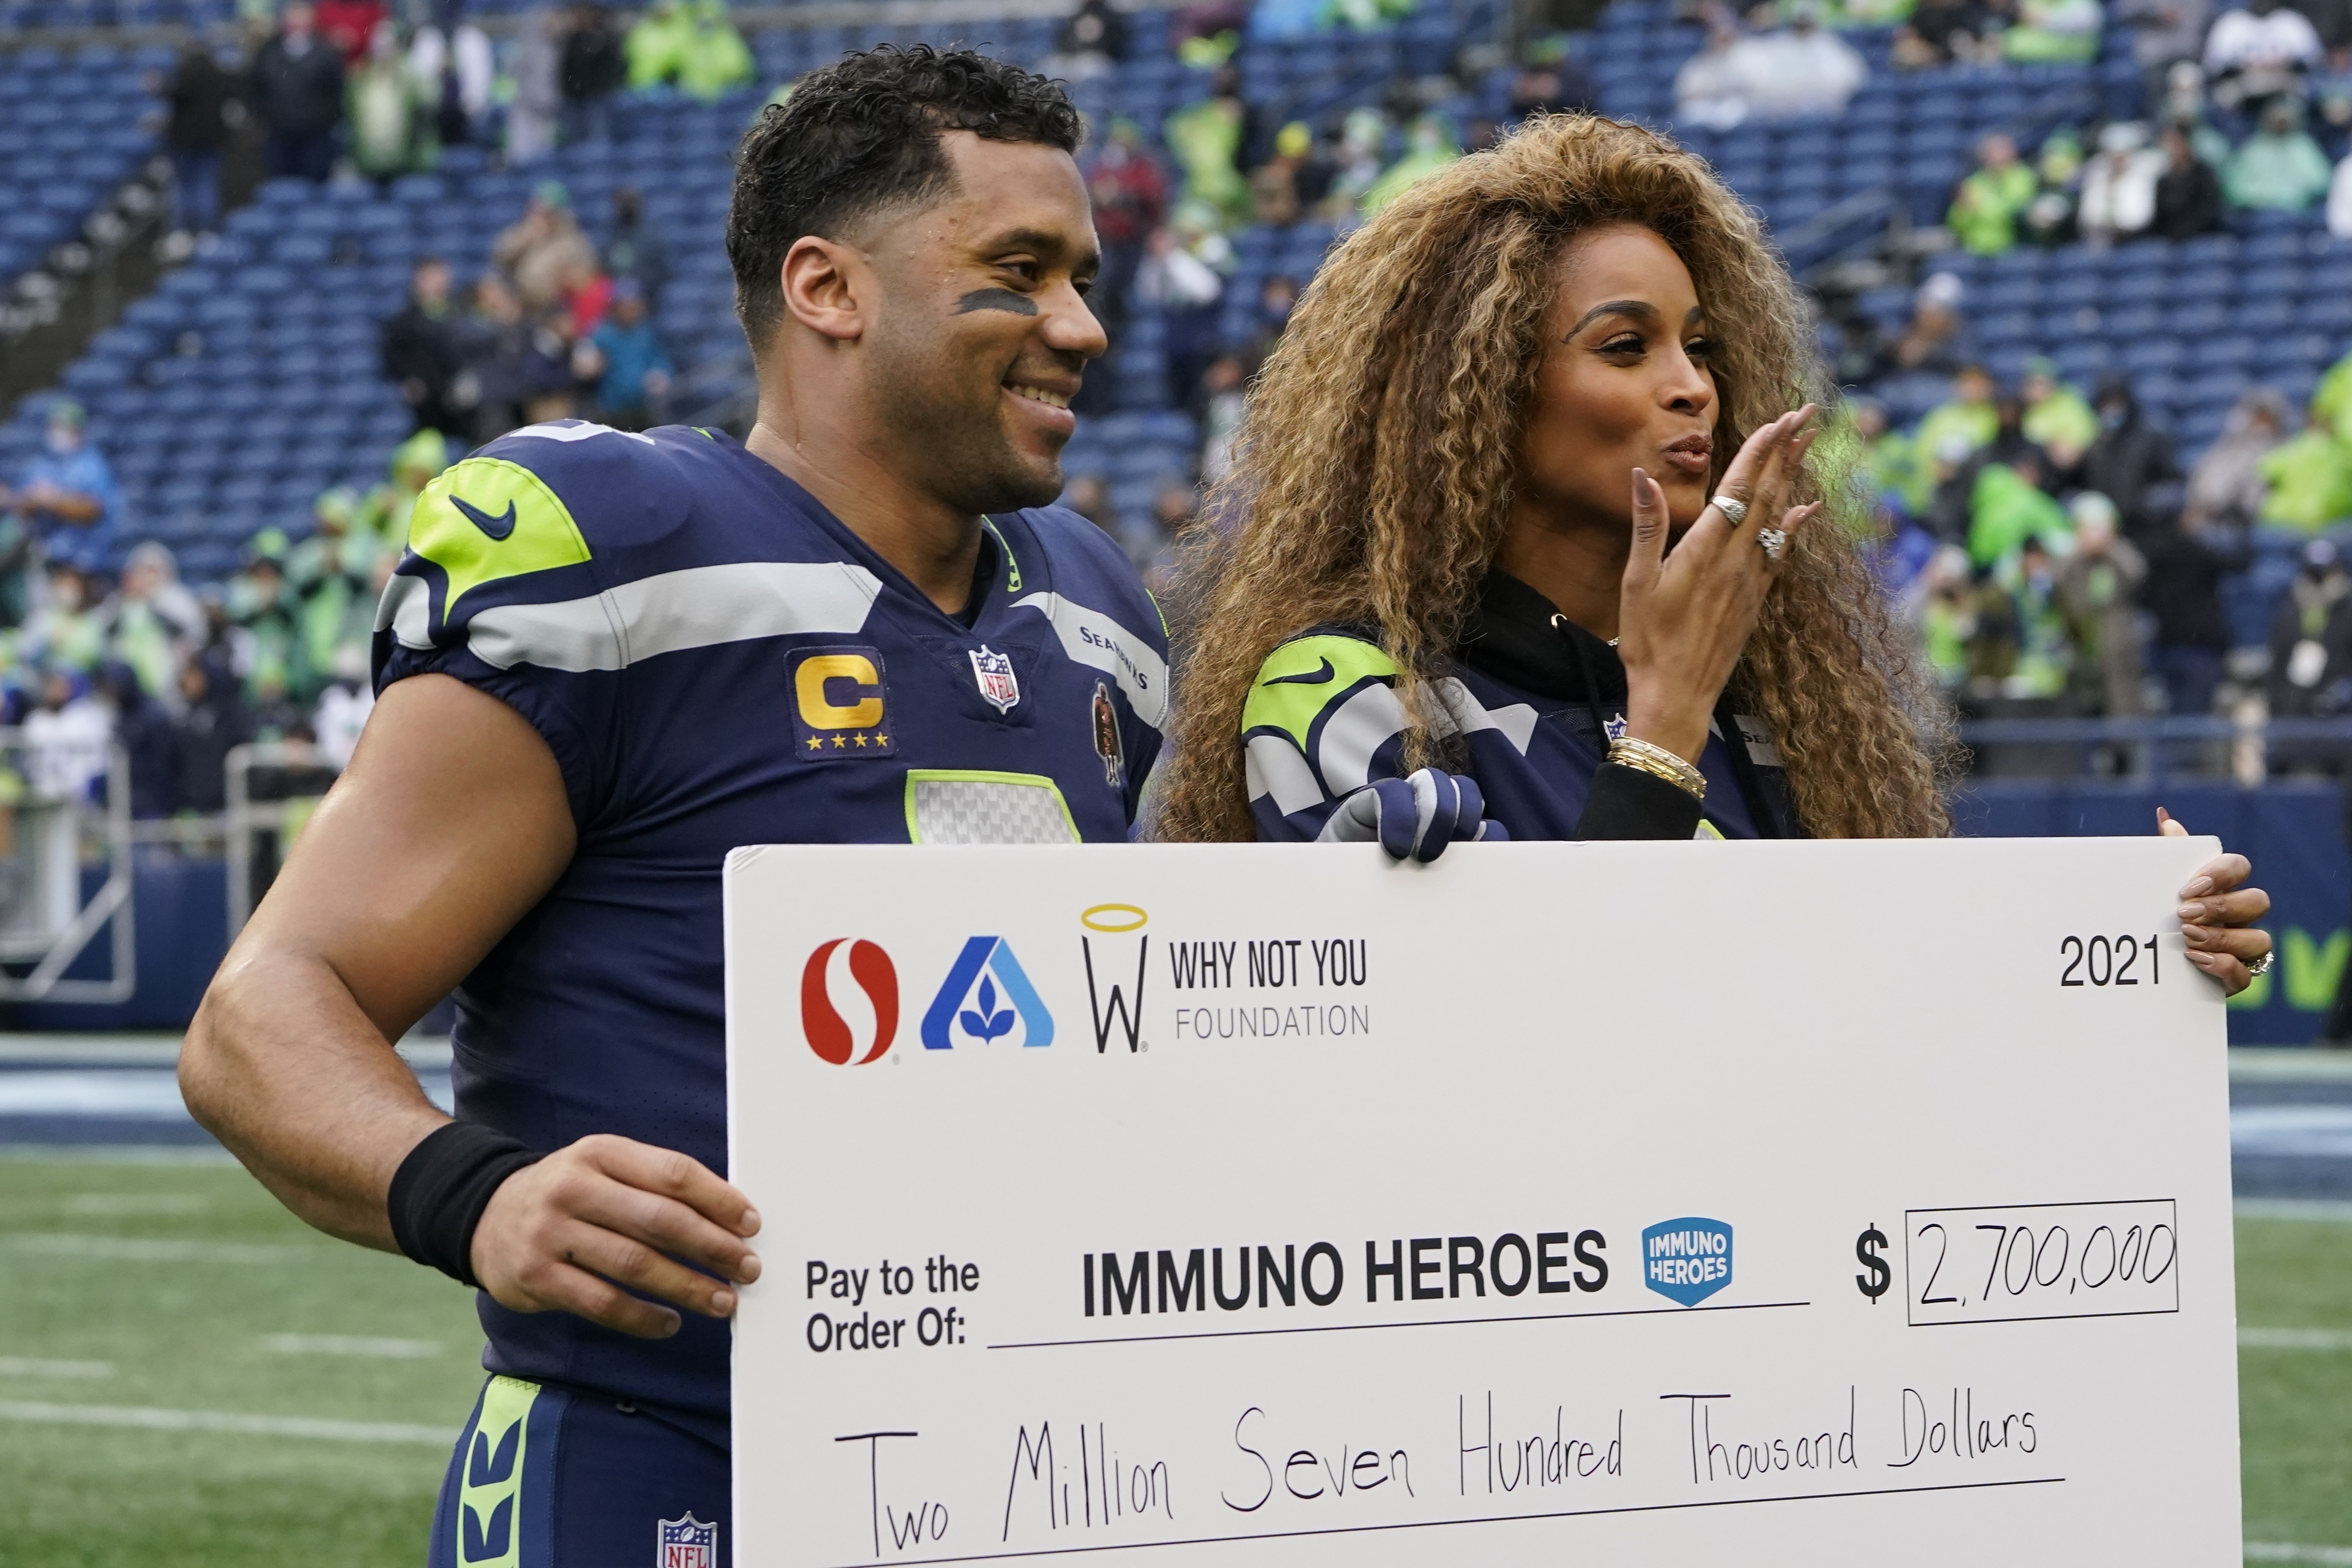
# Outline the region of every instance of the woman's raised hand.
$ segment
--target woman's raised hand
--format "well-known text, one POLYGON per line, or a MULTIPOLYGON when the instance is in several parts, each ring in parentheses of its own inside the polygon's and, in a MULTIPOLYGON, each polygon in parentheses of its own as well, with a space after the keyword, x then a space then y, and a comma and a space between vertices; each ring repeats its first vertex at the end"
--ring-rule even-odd
POLYGON ((1622 580, 1618 647, 1628 678, 1627 733, 1696 763, 1706 741, 1713 709, 1757 621, 1765 592, 1783 567, 1766 554, 1758 535, 1769 526, 1792 538, 1821 505, 1789 506, 1793 479, 1813 438, 1811 403, 1754 432, 1729 466, 1716 493, 1747 504, 1747 515, 1736 527, 1712 500, 1668 555, 1670 522, 1664 491, 1642 469, 1633 471, 1633 548, 1622 580))

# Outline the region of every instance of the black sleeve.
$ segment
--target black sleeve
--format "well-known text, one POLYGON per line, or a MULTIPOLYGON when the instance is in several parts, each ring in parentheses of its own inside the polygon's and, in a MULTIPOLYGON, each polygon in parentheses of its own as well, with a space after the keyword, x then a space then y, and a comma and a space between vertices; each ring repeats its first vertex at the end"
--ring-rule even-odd
POLYGON ((1597 770, 1574 837, 1581 841, 1630 840, 1688 840, 1696 835, 1702 815, 1701 801, 1682 788, 1639 768, 1605 762, 1597 770))

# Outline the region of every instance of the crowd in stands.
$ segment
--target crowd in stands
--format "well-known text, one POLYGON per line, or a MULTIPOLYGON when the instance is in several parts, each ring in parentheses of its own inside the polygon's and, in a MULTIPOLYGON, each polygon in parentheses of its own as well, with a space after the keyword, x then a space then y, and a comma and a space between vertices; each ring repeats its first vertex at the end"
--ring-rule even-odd
POLYGON ((616 190, 611 237, 600 249, 580 229, 562 184, 545 183, 493 246, 488 265, 460 291, 449 260, 425 256, 415 265, 409 303, 381 327, 381 367, 412 410, 416 429, 392 455, 386 482, 365 494, 337 485, 318 496, 310 531, 297 540, 273 526, 253 535, 231 580, 194 591, 180 582, 173 551, 159 541, 137 542, 109 585, 122 500, 106 456, 84 438, 83 412, 68 400, 50 403, 45 447, 0 495, 0 724, 26 724, 28 737, 74 749, 84 785, 96 775, 85 732, 111 717, 130 751, 135 807, 142 816, 220 810, 220 761, 229 747, 257 738, 314 741, 339 765, 370 703, 366 682, 374 604, 400 551, 416 496, 457 455, 527 423, 581 416, 635 430, 658 422, 673 366, 648 318, 668 274, 667 242, 645 225, 636 191, 616 190))
POLYGON ((721 0, 659 0, 623 29, 603 4, 548 5, 528 14, 503 62, 484 28, 463 16, 407 25, 382 0, 287 0, 241 73, 228 72, 207 47, 191 42, 172 71, 153 84, 163 100, 163 141, 174 166, 174 221, 192 236, 213 233, 219 218, 218 180, 222 149, 234 126, 249 114, 259 121, 266 172, 325 183, 341 161, 361 176, 382 183, 434 168, 445 146, 493 146, 509 167, 527 167, 562 144, 612 136, 618 107, 626 98, 676 95, 708 103, 754 81, 755 60, 721 0))
POLYGON ((2087 398, 2047 359, 2032 360, 2015 389, 2001 388, 1982 364, 1961 365, 1950 396, 1906 432, 1889 429, 1884 408, 1865 396, 1849 404, 1858 469, 1878 502, 1884 570, 1917 625, 1928 660, 1964 713, 2006 716, 2201 716, 2212 713, 2234 638, 2222 601, 2225 580, 2246 570, 2258 538, 2288 535, 2302 542, 2302 577, 2276 608, 2263 688, 2274 716, 2352 715, 2352 605, 2334 613, 2344 593, 2334 531, 2352 521, 2352 355, 2324 376, 2298 430, 2276 391, 2259 387, 2242 395, 2222 434, 2184 471, 2174 439, 2145 419, 2128 380, 2110 376, 2087 398), (2320 623, 2303 577, 2326 587, 2320 623))
POLYGON ((614 192, 613 237, 601 251, 582 230, 562 183, 542 183, 524 213, 497 238, 487 267, 457 297, 454 269, 446 258, 428 256, 415 263, 408 306, 383 326, 382 367, 414 413, 418 426, 475 447, 527 423, 580 416, 635 431, 660 422, 674 365, 649 319, 668 274, 667 242, 645 223, 639 193, 625 185, 614 192))
MULTIPOLYGON (((2175 408, 2119 364, 2092 374, 2077 345, 1999 335, 2023 257, 2196 252, 2262 221, 2352 227, 2352 0, 2252 0, 2220 14, 2196 0, 1775 0, 1740 14, 1714 0, 1675 0, 1674 128, 1719 164, 1828 121, 1909 72, 2075 70, 2124 64, 2141 85, 2054 123, 2027 114, 1977 141, 1974 170, 1935 163, 1931 132, 1906 141, 1897 178, 1940 167, 1932 186, 1951 246, 1892 315, 1827 303, 1822 345, 1849 399, 1850 453, 1879 500, 1882 566, 1956 702, 1977 714, 2206 714, 2239 696, 2224 655, 2250 641, 2231 587, 2282 529, 2311 545, 2274 587, 2270 711, 2328 714, 2352 696, 2352 597, 2329 530, 2352 517, 2352 362, 2273 386, 2248 375, 2226 427, 2178 430, 2175 408)), ((709 287, 690 268, 709 240, 666 229, 626 180, 597 183, 586 225, 557 172, 664 99, 738 122, 835 46, 825 38, 746 43, 719 0, 664 0, 627 18, 589 3, 525 11, 497 42, 459 11, 393 12, 380 0, 286 0, 239 69, 193 48, 157 83, 178 225, 192 249, 218 228, 221 150, 242 115, 257 120, 273 174, 404 190, 465 147, 534 193, 483 254, 416 254, 404 308, 381 322, 376 355, 414 429, 375 489, 328 488, 308 526, 263 527, 225 582, 179 585, 170 549, 120 528, 120 493, 71 403, 52 404, 47 442, 0 499, 0 716, 40 730, 111 715, 133 751, 141 810, 207 810, 218 796, 186 776, 227 737, 313 737, 331 753, 363 711, 367 615, 421 487, 450 458, 522 424, 576 415, 630 429, 670 420, 680 368, 656 324, 666 287, 693 304, 709 287)), ((1157 573, 1229 457, 1246 389, 1329 245, 1420 179, 1538 110, 1615 107, 1607 61, 1653 46, 1628 32, 1521 39, 1514 55, 1481 45, 1496 8, 1380 0, 1191 0, 1170 14, 1089 1, 1015 51, 1066 78, 1094 128, 1083 161, 1105 256, 1093 300, 1115 347, 1086 379, 1066 498, 1157 573)))
MULTIPOLYGON (((2221 706, 2290 717, 2352 715, 2352 622, 2335 530, 2352 525, 2352 355, 2312 376, 2294 369, 2321 341, 2345 347, 2330 239, 2352 235, 2352 10, 2335 0, 2255 0, 2213 16, 2200 0, 2119 1, 2111 14, 2086 9, 2091 40, 2104 24, 2127 26, 2147 87, 2142 114, 2058 122, 2028 154, 2010 133, 1985 135, 1945 214, 1955 261, 1932 261, 1902 317, 1843 315, 1824 333, 1840 382, 1907 391, 1942 383, 1948 393, 1903 429, 1898 413, 1864 395, 1849 402, 1858 467, 1879 500, 1885 571, 1915 618, 1927 657, 1964 713, 2000 716, 2204 716, 2221 706), (2252 642, 2231 592, 2265 556, 2294 563, 2286 591, 2264 601, 2270 655, 2231 673, 2226 654, 2252 642), (2222 425, 2184 444, 2135 391, 2153 375, 2203 409, 2208 388, 2241 387, 2222 425), (2110 338, 2154 298, 2172 307, 2150 319, 2151 344, 2032 335, 2034 324, 2076 316, 2110 338), (2242 245, 2280 268, 2260 276, 2304 297, 2239 299, 2224 264, 2242 245), (2199 343, 2236 330, 2268 336, 2273 351, 2200 356, 2199 343), (2063 343, 2078 373, 2078 381, 2051 356, 2063 343), (2087 274, 2074 284, 2033 259, 2087 274), (2137 245, 2168 241, 2137 263, 2137 245)), ((1891 57, 1899 68, 1958 60, 2049 58, 2050 40, 2017 37, 2059 12, 1917 5, 1902 23, 1891 57)))
POLYGON ((111 730, 128 752, 132 811, 139 818, 217 812, 223 806, 224 762, 231 747, 261 738, 312 742, 336 766, 347 760, 369 706, 368 653, 375 603, 398 556, 415 499, 451 457, 442 434, 423 429, 394 454, 386 482, 365 495, 337 486, 318 497, 314 529, 296 543, 273 528, 249 541, 242 569, 228 582, 193 589, 181 581, 173 550, 153 539, 133 545, 110 578, 100 562, 118 491, 104 455, 83 439, 79 407, 62 400, 50 405, 47 447, 0 497, 0 724, 20 727, 34 754, 29 778, 56 796, 79 795, 105 771, 104 738, 111 730))

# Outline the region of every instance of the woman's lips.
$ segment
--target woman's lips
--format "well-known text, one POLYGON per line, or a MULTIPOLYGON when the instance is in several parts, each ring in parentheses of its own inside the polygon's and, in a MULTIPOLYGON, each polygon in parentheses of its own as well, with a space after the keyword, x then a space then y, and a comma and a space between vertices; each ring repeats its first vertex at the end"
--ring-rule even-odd
POLYGON ((1668 468, 1680 475, 1703 477, 1711 470, 1711 449, 1691 445, 1676 445, 1662 449, 1661 460, 1668 468))

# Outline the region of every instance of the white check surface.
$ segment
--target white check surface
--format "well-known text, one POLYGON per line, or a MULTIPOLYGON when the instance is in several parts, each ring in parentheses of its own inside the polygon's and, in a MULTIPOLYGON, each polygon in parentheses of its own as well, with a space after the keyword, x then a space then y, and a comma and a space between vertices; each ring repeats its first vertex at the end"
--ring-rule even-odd
POLYGON ((2219 991, 2183 959, 2173 896, 2211 840, 1456 846, 1433 868, 1391 866, 1374 847, 774 848, 739 851, 728 872, 731 1175, 763 1213, 764 1279, 742 1293, 734 1363, 735 1559, 746 1568, 1087 1557, 1253 1565, 1539 1562, 2213 1564, 2241 1560, 2224 1016, 2219 991))

